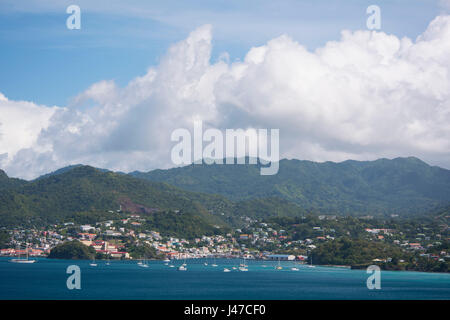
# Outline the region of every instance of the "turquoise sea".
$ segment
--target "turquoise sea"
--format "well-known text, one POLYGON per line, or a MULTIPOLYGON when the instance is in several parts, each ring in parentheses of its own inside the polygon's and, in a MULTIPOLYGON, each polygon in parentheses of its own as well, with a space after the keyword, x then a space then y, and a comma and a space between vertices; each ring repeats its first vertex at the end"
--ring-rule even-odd
MULTIPOLYGON (((215 300, 226 299, 274 300, 328 299, 450 299, 450 274, 381 271, 381 290, 368 290, 365 282, 370 275, 364 270, 355 270, 333 267, 319 267, 311 268, 297 264, 299 271, 289 269, 295 265, 291 262, 281 262, 282 270, 274 269, 278 262, 256 261, 247 261, 249 272, 241 272, 236 270, 226 273, 222 269, 239 265, 239 260, 217 259, 218 267, 211 267, 211 259, 208 266, 204 265, 205 259, 186 260, 188 271, 177 271, 177 268, 170 268, 161 261, 149 261, 149 268, 139 267, 135 261, 111 261, 109 266, 105 261, 97 261, 98 267, 89 266, 90 261, 78 261, 39 259, 35 264, 17 264, 9 262, 10 258, 0 258, 0 299, 211 299, 215 300), (78 265, 81 270, 81 290, 69 290, 65 284, 70 275, 65 272, 69 265, 78 265)), ((184 261, 176 261, 174 265, 179 266, 184 261)))

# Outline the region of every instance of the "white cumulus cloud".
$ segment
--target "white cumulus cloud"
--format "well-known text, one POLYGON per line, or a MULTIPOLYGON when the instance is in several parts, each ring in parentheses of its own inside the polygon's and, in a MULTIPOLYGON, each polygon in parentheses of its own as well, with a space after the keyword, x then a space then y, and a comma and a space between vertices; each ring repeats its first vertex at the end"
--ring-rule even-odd
MULTIPOLYGON (((0 155, 6 165, 10 162, 19 151, 25 148, 34 148, 41 131, 46 129, 50 123, 50 119, 57 109, 56 107, 49 107, 37 105, 31 102, 19 101, 11 101, 0 92, 0 155)), ((40 150, 35 150, 39 152, 40 150)))
POLYGON ((220 128, 279 128, 281 156, 315 160, 374 159, 380 157, 417 156, 431 163, 450 167, 450 58, 450 16, 437 16, 417 39, 400 38, 380 32, 368 31, 343 31, 340 41, 332 41, 312 52, 287 35, 273 39, 263 46, 251 48, 243 61, 229 63, 227 58, 211 64, 212 29, 209 25, 195 29, 185 40, 171 46, 159 65, 150 68, 144 76, 136 78, 123 88, 110 81, 97 82, 76 97, 71 104, 62 108, 39 106, 29 102, 12 102, 0 95, 0 156, 0 164, 11 175, 30 178, 68 164, 81 163, 123 171, 152 169, 159 167, 170 167, 171 132, 180 127, 192 129, 194 120, 203 120, 205 125, 220 128))

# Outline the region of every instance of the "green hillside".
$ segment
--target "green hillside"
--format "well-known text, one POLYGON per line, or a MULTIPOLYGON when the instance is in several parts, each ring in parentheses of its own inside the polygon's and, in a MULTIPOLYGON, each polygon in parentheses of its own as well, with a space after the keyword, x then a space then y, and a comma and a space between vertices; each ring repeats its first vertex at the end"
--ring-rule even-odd
POLYGON ((296 204, 306 210, 313 210, 325 213, 352 214, 412 214, 425 212, 437 207, 450 203, 450 171, 437 167, 433 167, 414 157, 409 158, 381 159, 374 161, 347 161, 339 163, 329 162, 320 163, 296 160, 281 160, 278 174, 271 176, 261 176, 257 165, 194 165, 166 170, 156 170, 146 173, 134 172, 130 175, 147 180, 164 182, 191 191, 220 194, 234 201, 267 198, 281 198, 296 204))
POLYGON ((0 191, 2 191, 15 188, 20 187, 28 183, 27 182, 27 181, 15 178, 9 178, 6 173, 2 170, 0 170, 0 191))
POLYGON ((127 175, 110 172, 106 172, 87 166, 79 166, 59 174, 53 175, 27 183, 22 186, 0 192, 0 226, 11 226, 27 224, 43 224, 61 222, 76 217, 84 212, 94 215, 107 216, 108 211, 116 212, 120 205, 124 211, 135 212, 148 215, 158 211, 177 210, 194 215, 207 223, 224 224, 221 218, 212 214, 207 210, 220 210, 229 205, 228 201, 216 196, 197 194, 181 190, 163 183, 140 180, 127 175))
POLYGON ((430 166, 416 158, 399 158, 391 160, 384 159, 364 162, 355 161, 315 163, 310 161, 281 160, 279 174, 272 176, 261 176, 257 165, 194 165, 166 170, 157 170, 146 173, 135 172, 127 175, 80 165, 63 168, 30 182, 9 177, 0 170, 0 226, 39 225, 75 220, 85 224, 108 218, 117 218, 117 211, 121 205, 124 212, 134 212, 146 215, 154 223, 170 229, 170 221, 175 221, 178 226, 184 226, 192 235, 196 225, 205 230, 215 225, 240 225, 243 216, 258 218, 278 216, 299 216, 307 213, 356 214, 400 214, 407 215, 431 212, 440 212, 450 205, 450 170, 430 166), (166 211, 168 219, 154 220, 166 211), (179 211, 184 214, 178 217, 173 213, 179 211))
POLYGON ((297 217, 303 215, 307 213, 307 211, 294 203, 281 198, 273 197, 269 197, 267 198, 258 198, 247 200, 243 200, 235 203, 234 205, 233 212, 235 216, 239 216, 244 215, 255 218, 274 217, 282 216, 285 217, 297 217))

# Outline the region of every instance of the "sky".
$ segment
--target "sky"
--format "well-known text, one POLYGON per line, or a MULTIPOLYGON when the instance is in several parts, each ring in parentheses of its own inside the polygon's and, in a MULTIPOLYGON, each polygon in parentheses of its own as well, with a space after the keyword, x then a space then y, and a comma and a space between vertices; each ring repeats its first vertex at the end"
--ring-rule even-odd
POLYGON ((279 128, 281 157, 319 161, 372 160, 382 157, 416 156, 433 165, 450 168, 450 0, 406 0, 372 1, 358 0, 304 1, 227 0, 205 1, 124 1, 2 0, 0 4, 0 167, 11 176, 30 179, 67 165, 81 163, 125 172, 170 167, 171 132, 178 128, 192 128, 194 120, 201 120, 210 128, 279 128), (366 8, 374 3, 381 8, 381 30, 368 31, 366 8), (67 8, 72 3, 81 8, 81 30, 70 30, 66 28, 67 8))

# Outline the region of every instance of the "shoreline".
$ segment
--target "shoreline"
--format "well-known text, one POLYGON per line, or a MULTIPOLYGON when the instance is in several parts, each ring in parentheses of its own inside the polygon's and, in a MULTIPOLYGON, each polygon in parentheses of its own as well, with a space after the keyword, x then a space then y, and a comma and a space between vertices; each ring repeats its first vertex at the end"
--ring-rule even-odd
MULTIPOLYGON (((450 272, 434 272, 430 271, 410 270, 387 270, 381 268, 381 271, 398 272, 412 272, 430 274, 435 274, 450 275, 450 272)), ((319 267, 324 267, 340 269, 355 270, 365 270, 365 268, 352 268, 352 266, 342 265, 313 265, 319 267)), ((93 260, 89 259, 80 259, 50 258, 41 256, 39 257, 32 257, 39 260, 40 259, 60 261, 62 260, 73 261, 84 261, 89 262, 93 260)), ((128 262, 126 261, 132 262, 142 260, 140 259, 110 259, 109 262, 117 261, 118 262, 128 262)), ((266 261, 273 262, 277 262, 272 260, 254 259, 248 259, 247 261, 255 261, 268 262, 266 261)), ((0 259, 5 260, 8 258, 15 258, 12 256, 0 256, 0 259)), ((163 262, 163 259, 145 259, 148 261, 159 261, 163 262)), ((207 258, 186 258, 186 260, 192 260, 205 259, 207 258)), ((242 258, 237 257, 235 258, 216 258, 219 259, 235 259, 237 260, 242 258)), ((182 261, 185 259, 171 259, 171 261, 182 261)), ((96 259, 96 261, 109 261, 106 259, 96 259)), ((284 262, 295 262, 293 261, 281 261, 284 262)), ((300 265, 306 265, 305 263, 300 265)))

